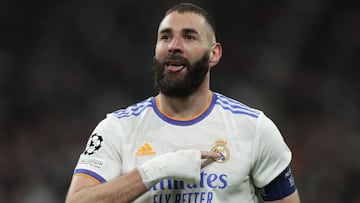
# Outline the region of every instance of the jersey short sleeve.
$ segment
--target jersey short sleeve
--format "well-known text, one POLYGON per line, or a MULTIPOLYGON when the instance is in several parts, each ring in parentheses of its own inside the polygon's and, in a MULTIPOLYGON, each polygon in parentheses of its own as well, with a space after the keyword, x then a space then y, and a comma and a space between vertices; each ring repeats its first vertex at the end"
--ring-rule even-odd
POLYGON ((98 182, 102 183, 112 179, 117 176, 121 173, 121 167, 120 147, 118 135, 114 132, 121 132, 118 125, 116 123, 116 117, 108 116, 98 124, 92 133, 87 143, 86 148, 81 155, 75 168, 74 175, 86 176, 98 182))
POLYGON ((290 164, 291 158, 291 152, 285 142, 283 138, 278 129, 272 121, 261 112, 257 126, 256 136, 254 144, 254 160, 255 162, 252 169, 252 176, 254 183, 256 187, 261 188, 267 185, 274 179, 290 164))

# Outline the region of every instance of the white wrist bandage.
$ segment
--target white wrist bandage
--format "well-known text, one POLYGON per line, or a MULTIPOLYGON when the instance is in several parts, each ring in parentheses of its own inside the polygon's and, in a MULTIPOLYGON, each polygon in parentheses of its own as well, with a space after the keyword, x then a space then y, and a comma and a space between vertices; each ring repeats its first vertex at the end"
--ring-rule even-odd
POLYGON ((149 188, 155 184, 163 179, 167 178, 171 178, 192 181, 200 181, 201 154, 200 150, 180 150, 173 153, 169 153, 162 155, 156 157, 146 162, 138 167, 139 172, 143 181, 147 188, 149 188))

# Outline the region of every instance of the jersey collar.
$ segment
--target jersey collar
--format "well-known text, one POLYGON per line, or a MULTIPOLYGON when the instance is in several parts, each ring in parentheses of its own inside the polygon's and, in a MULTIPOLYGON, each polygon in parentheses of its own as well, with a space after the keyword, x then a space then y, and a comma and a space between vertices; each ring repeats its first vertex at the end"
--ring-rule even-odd
POLYGON ((217 95, 212 92, 211 96, 207 105, 200 113, 192 117, 188 118, 179 118, 168 115, 164 112, 161 111, 157 102, 157 97, 152 97, 151 100, 153 108, 156 114, 164 121, 171 124, 181 126, 187 126, 195 124, 199 122, 204 119, 207 115, 209 115, 213 108, 216 102, 217 96, 217 95))

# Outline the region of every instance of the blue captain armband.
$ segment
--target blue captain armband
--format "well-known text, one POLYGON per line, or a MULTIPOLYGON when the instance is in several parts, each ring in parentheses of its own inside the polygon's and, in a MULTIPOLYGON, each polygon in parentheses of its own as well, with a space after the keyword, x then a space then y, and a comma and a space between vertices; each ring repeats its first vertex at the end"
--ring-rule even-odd
POLYGON ((267 185, 260 189, 260 194, 263 200, 266 201, 273 201, 282 199, 288 196, 294 192, 295 192, 296 188, 293 176, 292 176, 290 167, 287 167, 283 172, 267 185))

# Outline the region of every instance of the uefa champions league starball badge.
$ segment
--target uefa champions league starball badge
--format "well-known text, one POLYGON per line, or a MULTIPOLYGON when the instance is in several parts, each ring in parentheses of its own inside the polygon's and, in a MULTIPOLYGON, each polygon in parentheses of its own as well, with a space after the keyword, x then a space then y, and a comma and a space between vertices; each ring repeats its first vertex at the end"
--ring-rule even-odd
POLYGON ((227 143, 226 140, 220 138, 215 141, 215 145, 211 150, 212 152, 216 152, 220 154, 222 156, 214 161, 219 163, 223 163, 229 160, 230 154, 229 150, 226 146, 227 143))
POLYGON ((102 136, 99 135, 95 133, 96 134, 91 135, 91 136, 87 144, 87 146, 84 152, 85 155, 91 155, 95 153, 95 152, 101 148, 103 140, 102 136))

